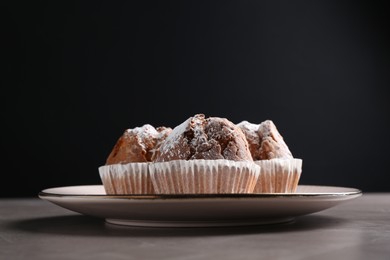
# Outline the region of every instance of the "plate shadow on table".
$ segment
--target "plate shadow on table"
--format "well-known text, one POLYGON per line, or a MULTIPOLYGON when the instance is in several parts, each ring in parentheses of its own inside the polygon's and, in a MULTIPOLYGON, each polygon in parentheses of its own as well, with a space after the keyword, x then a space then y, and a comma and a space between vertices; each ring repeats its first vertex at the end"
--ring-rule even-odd
POLYGON ((230 227, 180 228, 159 228, 122 226, 105 223, 106 222, 102 219, 80 215, 70 215, 68 216, 61 216, 36 218, 14 221, 8 224, 8 228, 26 232, 37 233, 55 234, 75 236, 94 236, 123 237, 170 237, 216 236, 225 235, 239 235, 269 233, 300 232, 327 228, 341 225, 347 221, 346 219, 320 215, 311 215, 298 217, 292 222, 277 224, 230 227))

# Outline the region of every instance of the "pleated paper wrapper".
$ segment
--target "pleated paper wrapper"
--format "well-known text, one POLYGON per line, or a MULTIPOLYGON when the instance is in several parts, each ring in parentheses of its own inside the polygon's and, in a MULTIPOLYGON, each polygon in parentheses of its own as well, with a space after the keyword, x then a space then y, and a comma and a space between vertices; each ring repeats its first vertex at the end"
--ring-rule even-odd
POLYGON ((154 190, 150 176, 149 169, 149 163, 130 163, 126 164, 119 164, 107 165, 99 167, 99 173, 105 190, 108 195, 114 195, 137 194, 155 194, 154 190))
POLYGON ((256 164, 260 166, 261 170, 260 176, 254 189, 254 193, 293 193, 296 191, 301 174, 302 170, 302 159, 292 158, 294 159, 277 159, 263 160, 255 161, 256 164))
POLYGON ((155 190, 156 194, 223 194, 246 193, 252 193, 259 177, 260 171, 260 167, 252 162, 248 162, 224 160, 176 160, 174 161, 153 163, 149 165, 151 177, 155 190))

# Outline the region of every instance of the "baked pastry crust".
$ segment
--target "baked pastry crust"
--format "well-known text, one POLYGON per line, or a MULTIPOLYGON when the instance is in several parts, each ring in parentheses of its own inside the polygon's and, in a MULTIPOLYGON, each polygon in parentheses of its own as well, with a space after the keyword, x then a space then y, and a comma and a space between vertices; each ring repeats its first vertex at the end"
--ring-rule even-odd
POLYGON ((172 133, 168 136, 162 144, 156 157, 157 162, 176 160, 183 160, 202 159, 209 160, 224 159, 236 161, 253 161, 246 138, 241 129, 227 119, 215 117, 205 118, 204 114, 197 114, 173 129, 172 133))
POLYGON ((108 157, 106 161, 106 165, 115 164, 123 164, 133 162, 148 162, 152 161, 155 156, 162 141, 168 136, 172 129, 168 127, 158 127, 157 129, 147 123, 141 127, 137 127, 133 129, 127 129, 118 140, 115 145, 108 157))
POLYGON ((243 121, 237 125, 244 133, 249 144, 249 148, 251 152, 252 156, 254 160, 262 160, 278 158, 292 159, 293 157, 290 151, 283 138, 280 134, 272 120, 267 120, 259 124, 252 124, 247 121, 243 121))

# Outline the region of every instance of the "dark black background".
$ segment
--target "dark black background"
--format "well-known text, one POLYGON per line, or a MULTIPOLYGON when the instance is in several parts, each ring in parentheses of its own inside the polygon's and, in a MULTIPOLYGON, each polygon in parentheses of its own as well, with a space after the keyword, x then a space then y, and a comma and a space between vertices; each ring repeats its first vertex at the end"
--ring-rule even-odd
POLYGON ((2 166, 0 196, 35 196, 41 189, 60 186, 100 183, 97 167, 102 165, 117 139, 125 129, 149 123, 155 126, 165 125, 173 127, 196 113, 225 117, 236 123, 246 119, 257 124, 268 118, 274 121, 294 155, 304 160, 301 184, 333 185, 355 187, 367 191, 390 191, 389 152, 389 97, 388 93, 390 61, 389 42, 389 5, 381 2, 337 1, 250 1, 241 0, 165 1, 10 1, 2 6, 2 41, 1 60, 4 67, 1 74, 1 128, 2 166))

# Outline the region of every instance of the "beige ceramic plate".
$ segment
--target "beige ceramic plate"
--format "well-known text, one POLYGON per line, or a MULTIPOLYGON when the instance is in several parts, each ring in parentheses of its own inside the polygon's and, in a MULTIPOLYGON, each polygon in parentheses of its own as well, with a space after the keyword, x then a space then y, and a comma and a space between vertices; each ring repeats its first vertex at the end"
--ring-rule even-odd
POLYGON ((109 223, 124 225, 142 226, 175 227, 233 226, 278 223, 291 221, 296 217, 321 211, 358 197, 362 194, 360 190, 352 188, 321 186, 310 186, 300 185, 296 193, 290 194, 227 194, 217 195, 213 194, 191 195, 120 195, 110 196, 106 195, 103 186, 95 185, 91 186, 74 186, 45 189, 39 193, 39 197, 62 207, 83 214, 103 218, 109 223))

